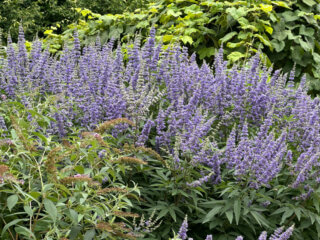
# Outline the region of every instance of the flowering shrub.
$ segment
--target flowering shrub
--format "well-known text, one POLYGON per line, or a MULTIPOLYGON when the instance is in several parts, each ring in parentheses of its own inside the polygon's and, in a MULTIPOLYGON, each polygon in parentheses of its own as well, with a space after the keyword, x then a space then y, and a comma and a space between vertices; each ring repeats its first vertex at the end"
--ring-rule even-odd
MULTIPOLYGON (((296 229, 293 235, 298 239, 315 239, 320 236, 319 197, 319 123, 319 100, 310 98, 306 92, 305 77, 296 88, 293 83, 294 71, 288 77, 261 65, 258 54, 241 68, 236 66, 229 70, 221 52, 215 57, 214 74, 206 63, 199 67, 195 55, 188 57, 187 49, 176 46, 164 50, 160 43, 155 43, 155 29, 151 30, 150 37, 144 46, 140 47, 138 37, 131 47, 122 48, 118 45, 115 50, 113 40, 102 46, 97 38, 96 45, 87 45, 82 50, 76 32, 73 49, 65 48, 60 58, 51 56, 47 51, 42 51, 40 41, 35 42, 29 55, 25 48, 22 28, 17 50, 10 43, 7 48, 7 58, 1 62, 0 77, 2 100, 19 102, 19 106, 24 108, 23 122, 31 124, 36 137, 41 132, 55 141, 64 142, 81 132, 101 142, 113 137, 115 143, 126 149, 130 149, 139 155, 143 148, 153 156, 139 161, 133 156, 121 156, 114 163, 139 163, 142 167, 130 169, 130 173, 120 177, 128 186, 133 181, 140 186, 144 201, 133 200, 128 210, 149 214, 155 210, 159 211, 158 218, 164 217, 163 224, 153 233, 155 238, 168 237, 171 228, 176 228, 175 222, 180 223, 186 213, 190 216, 190 229, 205 229, 190 232, 197 238, 204 238, 203 234, 214 228, 214 235, 223 238, 235 237, 240 234, 251 239, 257 238, 256 233, 266 229, 273 230, 279 225, 290 226, 295 222, 296 229), (39 114, 43 117, 41 121, 35 120, 39 114), (127 145, 122 144, 125 138, 127 145), (105 134, 101 139, 99 134, 105 134)), ((13 137, 12 130, 17 124, 3 111, 0 122, 3 134, 13 137)), ((32 152, 35 146, 27 144, 28 134, 21 139, 25 149, 32 152)), ((83 164, 95 164, 93 155, 89 154, 83 164)), ((23 134, 16 130, 18 136, 23 134)))

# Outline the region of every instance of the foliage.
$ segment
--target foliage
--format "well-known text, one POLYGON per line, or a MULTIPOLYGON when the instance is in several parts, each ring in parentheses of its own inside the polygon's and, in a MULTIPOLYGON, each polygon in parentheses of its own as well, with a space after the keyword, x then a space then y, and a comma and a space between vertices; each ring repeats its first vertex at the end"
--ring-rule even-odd
POLYGON ((4 32, 4 39, 7 39, 7 35, 10 31, 12 38, 16 41, 18 37, 18 27, 22 21, 26 34, 26 39, 32 41, 36 34, 38 34, 40 38, 44 36, 43 33, 46 29, 50 28, 57 31, 59 33, 63 32, 69 24, 77 22, 79 18, 79 14, 75 10, 75 8, 86 8, 101 14, 110 13, 114 14, 121 13, 126 10, 133 11, 137 8, 143 8, 147 0, 129 0, 131 1, 124 0, 120 1, 110 0, 103 0, 96 1, 80 0, 76 1, 72 0, 64 0, 66 1, 56 0, 45 1, 39 0, 2 0, 0 7, 0 28, 2 28, 4 32))
MULTIPOLYGON (((135 190, 133 183, 138 185, 142 199, 131 199, 123 206, 127 211, 147 216, 156 211, 163 223, 154 232, 146 234, 147 239, 169 238, 172 229, 176 231, 187 213, 189 217, 190 236, 203 240, 210 232, 218 239, 233 239, 240 234, 249 240, 257 238, 262 231, 272 232, 280 226, 289 227, 294 224, 293 239, 316 239, 320 237, 319 177, 320 135, 320 100, 307 95, 304 77, 298 87, 293 85, 294 71, 288 76, 271 70, 260 63, 260 56, 256 55, 243 65, 228 69, 221 49, 215 59, 213 70, 206 64, 198 66, 195 55, 188 57, 188 50, 175 45, 165 48, 155 41, 156 31, 152 29, 145 45, 141 47, 139 38, 130 46, 123 48, 119 45, 114 49, 114 40, 102 45, 98 38, 95 45, 88 45, 81 49, 78 33, 74 32, 74 46, 63 51, 59 58, 50 55, 48 51, 42 51, 41 41, 35 41, 29 54, 26 49, 22 28, 20 30, 19 41, 15 49, 12 43, 7 46, 6 58, 0 63, 1 100, 18 102, 22 110, 3 107, 4 114, 0 121, 3 131, 14 143, 18 141, 23 152, 22 156, 5 152, 11 157, 7 163, 16 178, 28 180, 28 171, 34 171, 34 176, 39 176, 39 163, 48 157, 46 148, 39 150, 41 154, 33 156, 34 141, 44 147, 47 139, 55 139, 48 143, 51 148, 65 144, 77 147, 76 157, 68 156, 54 165, 59 170, 69 165, 75 168, 65 176, 63 171, 58 171, 57 179, 88 173, 90 178, 99 181, 107 174, 101 171, 106 165, 115 172, 114 182, 135 190), (98 151, 105 149, 101 144, 111 145, 118 149, 105 159, 97 160, 98 151), (81 146, 80 132, 92 140, 87 147, 81 146), (23 167, 30 161, 35 162, 33 167, 23 167), (128 170, 123 163, 135 165, 128 170), (76 170, 79 164, 84 170, 76 170), (43 121, 36 121, 40 115, 43 121)), ((91 207, 97 201, 94 188, 77 182, 70 190, 73 195, 78 187, 89 194, 91 207)), ((55 194, 59 189, 48 189, 52 201, 64 216, 64 205, 60 205, 55 194)), ((41 177, 35 178, 29 185, 42 194, 41 177)), ((114 216, 112 206, 104 210, 108 221, 114 216)), ((79 206, 82 202, 77 198, 74 206, 79 206)), ((52 218, 48 215, 46 219, 53 226, 52 218)), ((58 232, 67 233, 59 226, 58 232)), ((40 166, 40 170, 46 171, 45 166, 40 166)), ((12 217, 7 211, 3 216, 12 217)), ((142 226, 150 225, 145 222, 142 226)))
POLYGON ((307 0, 283 1, 270 1, 266 0, 254 1, 238 1, 174 0, 161 0, 149 5, 149 9, 113 15, 109 14, 103 15, 95 14, 87 10, 80 11, 84 17, 78 24, 70 24, 68 29, 61 36, 47 30, 46 45, 51 45, 51 52, 59 50, 68 39, 72 39, 72 33, 74 29, 78 29, 80 37, 86 43, 93 42, 96 36, 100 35, 102 42, 112 38, 121 38, 126 42, 133 37, 136 32, 141 32, 143 36, 147 36, 151 26, 157 26, 159 37, 167 44, 171 42, 178 41, 189 47, 189 52, 197 52, 199 59, 204 59, 210 63, 220 47, 223 43, 225 54, 230 63, 246 60, 253 55, 260 49, 260 56, 269 66, 273 64, 275 69, 283 68, 286 73, 296 64, 296 80, 301 79, 302 75, 306 73, 312 94, 320 90, 318 66, 320 53, 319 42, 319 1, 307 0))

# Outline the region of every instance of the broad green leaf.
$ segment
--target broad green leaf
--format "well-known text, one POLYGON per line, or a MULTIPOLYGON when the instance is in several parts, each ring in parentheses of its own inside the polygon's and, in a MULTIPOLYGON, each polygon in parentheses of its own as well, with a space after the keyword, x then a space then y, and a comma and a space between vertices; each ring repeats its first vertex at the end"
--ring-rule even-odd
POLYGON ((238 51, 234 52, 233 52, 227 56, 227 59, 231 61, 231 62, 235 62, 242 58, 244 58, 246 55, 240 52, 236 52, 238 51))
POLYGON ((78 225, 76 226, 71 227, 71 230, 69 235, 69 239, 71 240, 75 240, 79 234, 82 228, 82 227, 78 225))
POLYGON ((235 20, 240 19, 238 18, 246 16, 248 12, 247 8, 243 7, 238 8, 238 9, 234 7, 230 7, 232 8, 227 8, 226 13, 231 15, 235 20))
POLYGON ((313 58, 315 62, 320 63, 320 55, 317 53, 313 53, 313 58))
POLYGON ((311 0, 302 0, 302 2, 311 7, 315 5, 317 3, 315 1, 311 0))
POLYGON ((74 168, 74 169, 77 173, 82 174, 84 174, 84 167, 79 165, 75 167, 74 168))
POLYGON ((92 230, 89 230, 85 233, 84 238, 84 240, 92 240, 94 238, 95 234, 96 234, 95 229, 90 229, 92 230))
POLYGON ((12 208, 17 204, 18 200, 18 196, 16 195, 11 195, 11 196, 7 198, 7 206, 10 212, 11 212, 12 208))
POLYGON ((237 225, 238 225, 240 219, 241 209, 241 201, 239 200, 235 200, 234 205, 235 220, 237 225))
POLYGON ((271 42, 270 41, 266 35, 254 34, 255 37, 259 38, 259 39, 262 43, 270 48, 272 48, 271 42))
POLYGON ((271 36, 273 32, 273 28, 269 26, 265 25, 264 26, 265 29, 271 36))
POLYGON ((189 43, 190 45, 194 42, 193 41, 192 37, 188 36, 181 36, 180 38, 184 44, 185 44, 189 43))
POLYGON ((301 47, 306 51, 308 52, 309 51, 312 49, 312 45, 311 47, 310 44, 309 44, 301 39, 302 38, 299 38, 299 42, 301 47))
POLYGON ((234 36, 238 34, 238 32, 234 32, 236 31, 232 32, 231 32, 227 34, 222 38, 219 40, 219 43, 223 43, 228 41, 232 39, 234 36))
POLYGON ((273 9, 272 5, 262 4, 260 4, 260 6, 261 10, 267 13, 271 12, 273 9))
POLYGON ((173 36, 174 35, 164 35, 162 40, 164 43, 169 42, 172 40, 173 36))
POLYGON ((36 239, 36 238, 33 232, 29 231, 31 230, 23 226, 16 226, 14 230, 19 234, 23 235, 27 237, 29 238, 27 239, 33 238, 31 239, 36 239))
POLYGON ((299 15, 298 17, 297 15, 295 12, 289 11, 284 11, 286 12, 282 13, 282 17, 284 18, 286 22, 289 22, 294 21, 299 19, 299 15))
POLYGON ((48 199, 44 199, 44 205, 45 209, 55 223, 56 220, 57 218, 57 211, 56 207, 52 201, 48 199))
POLYGON ((307 26, 307 28, 303 25, 301 25, 299 29, 299 34, 301 35, 310 36, 308 37, 313 37, 315 32, 316 31, 312 28, 308 28, 307 26))
POLYGON ((281 7, 285 7, 286 8, 291 9, 288 5, 288 4, 282 1, 271 1, 271 3, 281 7))
POLYGON ((199 57, 201 60, 207 57, 210 57, 215 55, 216 51, 217 50, 213 47, 209 47, 209 48, 204 47, 202 48, 201 49, 197 51, 199 55, 199 57))
POLYGON ((278 41, 277 39, 273 39, 271 42, 272 45, 276 51, 276 52, 280 52, 284 49, 285 45, 285 42, 283 41, 278 41))
POLYGON ((244 45, 245 43, 245 41, 241 41, 241 42, 234 43, 228 42, 227 45, 228 48, 236 48, 244 45))
POLYGON ((28 205, 24 206, 24 209, 27 214, 31 217, 33 216, 33 211, 30 206, 26 206, 28 205))

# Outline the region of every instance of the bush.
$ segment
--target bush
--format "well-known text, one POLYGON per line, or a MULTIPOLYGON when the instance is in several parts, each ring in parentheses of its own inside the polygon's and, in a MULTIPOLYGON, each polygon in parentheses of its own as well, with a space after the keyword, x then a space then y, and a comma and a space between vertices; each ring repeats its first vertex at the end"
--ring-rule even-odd
POLYGON ((39 0, 35 1, 31 0, 11 0, 9 1, 4 1, 0 6, 0 28, 2 28, 4 32, 4 39, 7 39, 7 35, 10 31, 11 37, 15 42, 18 38, 18 26, 22 23, 24 27, 27 40, 32 41, 36 34, 38 34, 40 38, 44 37, 43 32, 47 29, 51 27, 59 33, 61 33, 66 30, 66 26, 70 24, 78 21, 80 16, 74 8, 85 8, 90 9, 95 12, 103 14, 110 13, 114 14, 121 13, 126 10, 134 11, 137 8, 143 8, 148 0, 121 1, 109 0, 92 1, 82 0, 78 1, 68 0, 64 1, 58 0, 43 1, 39 0))
POLYGON ((214 56, 223 43, 226 57, 231 62, 245 61, 260 49, 262 58, 269 66, 273 64, 275 69, 283 68, 286 73, 296 64, 296 80, 298 81, 306 72, 310 90, 313 94, 320 90, 319 74, 316 66, 319 62, 319 5, 315 1, 299 0, 286 2, 282 1, 209 1, 202 0, 196 1, 184 0, 180 1, 162 0, 149 5, 149 9, 113 15, 109 14, 105 15, 92 14, 86 10, 81 13, 87 17, 78 24, 73 24, 60 36, 47 31, 46 43, 52 45, 52 52, 62 48, 64 42, 72 37, 73 30, 78 29, 80 37, 87 43, 94 41, 96 35, 100 35, 102 42, 112 38, 120 38, 124 41, 128 41, 137 31, 141 31, 143 36, 147 36, 151 26, 155 25, 158 30, 159 38, 162 38, 164 43, 179 41, 184 45, 190 47, 190 52, 196 52, 200 60, 204 59, 211 64, 214 56))
MULTIPOLYGON (((319 177, 320 103, 318 98, 313 99, 306 94, 304 77, 299 86, 293 87, 294 71, 289 75, 289 82, 286 87, 287 77, 260 64, 259 54, 245 64, 228 69, 221 49, 214 61, 214 75, 207 64, 198 67, 195 54, 188 58, 188 49, 175 46, 164 49, 155 40, 156 33, 153 28, 145 45, 141 48, 139 37, 131 47, 113 49, 114 41, 101 45, 98 38, 96 44, 85 46, 82 50, 76 32, 73 49, 65 48, 60 58, 50 56, 48 51, 42 51, 41 42, 35 41, 28 56, 21 28, 19 43, 16 50, 11 43, 7 48, 7 58, 1 62, 0 70, 2 98, 10 102, 14 99, 25 110, 20 114, 15 110, 10 114, 21 120, 20 124, 32 132, 23 136, 15 128, 14 119, 6 115, 6 107, 0 108, 4 115, 1 121, 3 133, 13 139, 21 139, 22 156, 10 155, 11 148, 3 150, 12 158, 5 165, 13 164, 13 171, 27 175, 21 168, 32 159, 29 152, 34 144, 30 145, 23 140, 42 141, 43 137, 80 146, 78 132, 98 132, 101 137, 79 152, 80 157, 71 157, 62 162, 57 162, 56 167, 82 165, 92 178, 101 180, 103 164, 109 166, 111 158, 100 164, 96 163, 97 150, 101 150, 99 141, 109 141, 120 149, 118 161, 141 163, 125 172, 123 166, 111 167, 122 185, 133 188, 133 183, 138 184, 142 199, 132 199, 124 207, 130 212, 148 215, 155 211, 163 221, 157 230, 146 235, 152 239, 168 238, 172 229, 177 230, 185 215, 189 216, 190 237, 203 240, 210 231, 218 239, 233 239, 239 235, 255 240, 263 230, 271 232, 280 226, 288 227, 295 224, 293 239, 316 239, 320 237, 319 177), (39 114, 45 117, 40 121, 35 121, 39 114)), ((53 191, 50 200, 58 204, 53 191)), ((42 189, 38 178, 35 187, 42 189)), ((34 165, 32 169, 37 174, 38 168, 34 165)), ((92 202, 96 201, 95 195, 91 195, 92 202)), ((84 191, 92 191, 89 185, 84 191)), ((72 171, 71 176, 77 173, 72 171)))

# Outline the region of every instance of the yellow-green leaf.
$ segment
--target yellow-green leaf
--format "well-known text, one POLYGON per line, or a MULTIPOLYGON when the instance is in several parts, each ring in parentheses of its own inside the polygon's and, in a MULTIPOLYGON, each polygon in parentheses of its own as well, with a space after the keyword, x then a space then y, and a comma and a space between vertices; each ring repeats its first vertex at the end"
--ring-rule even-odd
POLYGON ((172 40, 173 36, 174 35, 165 35, 164 34, 163 39, 164 44, 166 42, 170 42, 172 40))
POLYGON ((182 36, 181 35, 180 40, 183 40, 181 41, 185 44, 189 43, 191 45, 193 43, 193 39, 189 36, 182 36))
POLYGON ((273 9, 272 5, 262 4, 260 4, 260 6, 261 10, 267 13, 271 12, 273 9))
POLYGON ((230 62, 235 62, 239 60, 240 59, 245 57, 245 54, 244 54, 240 52, 233 52, 227 56, 228 60, 232 61, 230 62))
POLYGON ((273 32, 273 28, 269 26, 264 25, 265 30, 271 35, 273 32))

